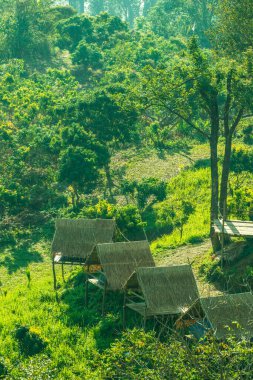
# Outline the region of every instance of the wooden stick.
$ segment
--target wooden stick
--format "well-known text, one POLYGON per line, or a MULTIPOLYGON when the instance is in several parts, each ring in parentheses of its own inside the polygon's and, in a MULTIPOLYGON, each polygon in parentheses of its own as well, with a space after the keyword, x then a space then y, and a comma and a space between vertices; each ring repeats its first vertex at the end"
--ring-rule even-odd
POLYGON ((123 326, 123 330, 125 330, 126 326, 126 290, 124 290, 124 294, 123 307, 123 315, 122 319, 124 320, 122 320, 123 326))
POLYGON ((106 294, 107 282, 105 282, 104 287, 103 293, 102 308, 102 316, 104 316, 105 308, 105 302, 106 294))
POLYGON ((64 266, 63 261, 61 265, 62 267, 62 278, 65 283, 64 272, 64 266))
POLYGON ((53 272, 54 286, 54 290, 56 290, 57 282, 56 277, 55 266, 54 262, 54 258, 53 256, 52 265, 53 272))

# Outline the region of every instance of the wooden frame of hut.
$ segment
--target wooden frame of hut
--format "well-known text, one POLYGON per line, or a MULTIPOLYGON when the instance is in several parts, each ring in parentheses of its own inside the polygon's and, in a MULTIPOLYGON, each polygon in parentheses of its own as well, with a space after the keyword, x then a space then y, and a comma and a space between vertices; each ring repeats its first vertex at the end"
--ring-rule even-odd
POLYGON ((55 232, 52 244, 52 262, 54 282, 54 287, 56 290, 56 278, 55 265, 61 264, 62 268, 62 275, 64 279, 64 265, 85 265, 88 257, 92 252, 98 243, 106 243, 112 241, 115 229, 115 221, 111 219, 57 219, 55 223, 55 232))
MULTIPOLYGON (((130 278, 126 282, 124 287, 125 291, 123 310, 123 323, 125 327, 126 315, 126 308, 132 309, 143 317, 143 325, 145 329, 147 317, 156 319, 160 324, 163 317, 167 317, 167 322, 173 317, 182 313, 199 298, 199 294, 195 278, 191 266, 187 264, 183 265, 179 265, 162 267, 141 267, 137 268, 130 278)), ((166 322, 164 327, 166 327, 166 322)))
POLYGON ((198 339, 202 338, 208 331, 212 331, 217 339, 222 339, 231 334, 238 338, 245 337, 249 339, 253 337, 253 294, 248 292, 249 293, 228 294, 217 296, 200 298, 180 317, 176 323, 176 327, 191 333, 198 339))
POLYGON ((98 244, 95 250, 92 252, 87 261, 87 265, 96 265, 101 267, 101 271, 97 271, 96 273, 89 273, 86 283, 86 305, 88 302, 88 284, 90 283, 103 291, 102 312, 104 315, 106 291, 121 291, 126 281, 139 266, 155 266, 154 260, 151 253, 148 241, 143 241, 120 242, 114 243, 98 244))

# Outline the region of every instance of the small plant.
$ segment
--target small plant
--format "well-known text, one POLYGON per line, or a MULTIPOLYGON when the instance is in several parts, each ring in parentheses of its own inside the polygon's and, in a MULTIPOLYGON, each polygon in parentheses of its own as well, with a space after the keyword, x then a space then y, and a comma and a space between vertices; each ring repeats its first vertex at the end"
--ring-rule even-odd
POLYGON ((7 374, 7 369, 5 365, 4 361, 2 357, 0 357, 0 379, 4 379, 7 374))
POLYGON ((26 275, 28 283, 27 287, 28 285, 28 288, 30 288, 31 282, 31 273, 29 269, 27 267, 26 271, 26 275))
POLYGON ((39 353, 46 347, 47 343, 47 342, 42 339, 40 335, 40 331, 37 328, 33 327, 28 328, 30 327, 20 325, 16 327, 15 334, 14 334, 16 339, 18 340, 21 352, 27 356, 31 356, 39 353))

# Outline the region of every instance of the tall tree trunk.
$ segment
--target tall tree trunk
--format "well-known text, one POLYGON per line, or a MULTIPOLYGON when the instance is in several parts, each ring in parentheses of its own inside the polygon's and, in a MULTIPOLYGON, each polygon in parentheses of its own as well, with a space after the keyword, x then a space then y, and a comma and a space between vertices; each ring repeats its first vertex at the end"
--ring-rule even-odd
POLYGON ((212 226, 214 219, 218 219, 218 211, 219 189, 219 185, 218 162, 218 148, 219 126, 219 112, 218 105, 216 97, 212 105, 211 114, 211 126, 210 145, 211 167, 211 195, 210 226, 210 232, 213 249, 215 251, 220 250, 220 243, 217 234, 215 234, 212 226))
POLYGON ((110 170, 109 164, 107 163, 104 168, 105 168, 106 179, 107 183, 107 188, 109 192, 109 195, 111 201, 113 198, 112 189, 113 187, 113 183, 111 175, 110 170))
POLYGON ((219 204, 221 215, 225 217, 226 219, 227 213, 227 204, 228 184, 229 177, 232 145, 232 135, 230 132, 226 137, 225 148, 223 164, 222 169, 222 173, 220 191, 220 200, 219 204))

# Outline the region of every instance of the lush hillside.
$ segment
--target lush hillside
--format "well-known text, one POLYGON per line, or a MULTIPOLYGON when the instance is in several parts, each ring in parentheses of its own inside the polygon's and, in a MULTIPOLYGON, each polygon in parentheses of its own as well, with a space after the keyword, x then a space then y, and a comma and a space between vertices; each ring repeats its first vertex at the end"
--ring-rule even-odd
POLYGON ((101 294, 92 289, 88 308, 84 304, 84 273, 78 268, 66 268, 66 282, 62 282, 59 267, 56 272, 60 281, 57 290, 53 290, 51 247, 56 218, 115 218, 117 226, 115 241, 148 239, 157 265, 191 263, 201 296, 252 291, 253 281, 252 243, 237 238, 224 243, 234 260, 220 261, 221 242, 210 228, 212 220, 222 216, 253 221, 253 104, 252 1, 212 0, 190 1, 160 0, 68 1, 73 7, 49 0, 7 0, 0 3, 0 231, 0 379, 102 379, 252 379, 253 350, 250 342, 236 340, 232 335, 220 343, 211 334, 200 342, 188 334, 180 334, 172 325, 163 331, 148 320, 147 331, 142 330, 139 318, 130 313, 126 332, 122 330, 122 294, 109 293, 105 317, 101 316, 101 294))
MULTIPOLYGON (((115 379, 135 379, 140 378, 155 379, 185 378, 202 379, 204 375, 211 379, 219 376, 222 371, 228 376, 235 376, 240 380, 242 371, 249 380, 252 372, 252 347, 245 343, 239 344, 233 341, 220 344, 212 340, 199 343, 194 341, 188 342, 176 335, 165 336, 161 343, 154 335, 152 322, 148 327, 146 334, 141 328, 140 318, 134 314, 128 318, 128 332, 122 332, 122 296, 113 293, 108 296, 106 317, 101 318, 101 292, 91 289, 89 308, 84 307, 84 277, 82 271, 66 271, 66 284, 61 282, 60 267, 57 272, 60 285, 56 293, 53 288, 49 242, 40 240, 40 242, 30 242, 23 246, 1 251, 0 334, 1 376, 6 379, 115 379)), ((207 260, 208 246, 202 248, 197 246, 180 252, 179 260, 199 258, 196 264, 196 274, 198 274, 198 265, 203 259, 207 260)), ((208 295, 216 290, 205 283, 200 275, 199 287, 201 294, 208 295)), ((171 252, 169 260, 163 257, 163 263, 179 263, 171 252)))

